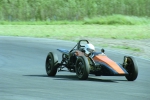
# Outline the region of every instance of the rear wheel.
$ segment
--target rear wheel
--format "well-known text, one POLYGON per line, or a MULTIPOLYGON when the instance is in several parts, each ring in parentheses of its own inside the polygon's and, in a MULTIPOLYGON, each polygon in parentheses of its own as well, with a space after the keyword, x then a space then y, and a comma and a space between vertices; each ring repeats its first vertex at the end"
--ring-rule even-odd
POLYGON ((76 65, 76 74, 80 80, 86 80, 88 77, 90 70, 90 68, 88 60, 85 56, 81 56, 77 58, 76 65))
POLYGON ((133 81, 137 78, 138 74, 138 69, 136 61, 133 57, 127 56, 124 57, 124 61, 123 65, 126 70, 129 74, 126 76, 125 76, 128 81, 133 81))
POLYGON ((55 76, 57 72, 58 56, 54 53, 53 52, 49 52, 47 56, 45 66, 47 75, 50 76, 55 76))

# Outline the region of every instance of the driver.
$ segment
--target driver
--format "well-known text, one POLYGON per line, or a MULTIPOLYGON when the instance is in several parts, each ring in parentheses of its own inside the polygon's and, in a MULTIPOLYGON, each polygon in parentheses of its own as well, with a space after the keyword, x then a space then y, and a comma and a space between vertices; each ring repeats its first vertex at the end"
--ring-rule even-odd
POLYGON ((89 43, 90 44, 86 44, 84 49, 85 53, 84 51, 85 55, 86 56, 90 56, 93 51, 94 53, 95 49, 95 48, 93 44, 89 43))
MULTIPOLYGON (((95 48, 93 44, 89 43, 90 44, 86 44, 84 50, 84 52, 85 56, 89 57, 89 56, 93 57, 94 56, 90 54, 94 54, 92 53, 95 52, 95 48)), ((101 51, 100 55, 105 55, 105 52, 104 54, 105 50, 103 49, 101 49, 101 51)))

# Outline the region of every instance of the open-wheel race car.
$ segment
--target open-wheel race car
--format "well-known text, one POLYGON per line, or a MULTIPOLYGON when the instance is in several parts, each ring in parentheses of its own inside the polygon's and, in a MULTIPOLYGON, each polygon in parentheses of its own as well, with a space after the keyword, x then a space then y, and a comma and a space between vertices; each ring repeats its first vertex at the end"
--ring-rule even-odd
POLYGON ((79 40, 79 41, 70 51, 65 49, 56 49, 62 53, 62 58, 61 62, 58 61, 58 57, 56 53, 52 52, 49 52, 46 58, 45 66, 47 75, 50 76, 55 76, 57 72, 57 71, 61 71, 63 68, 67 68, 70 72, 75 72, 77 76, 80 80, 85 80, 88 78, 89 74, 93 74, 97 76, 125 76, 128 81, 133 81, 137 78, 138 74, 138 70, 136 60, 131 56, 124 56, 123 61, 123 63, 121 64, 114 61, 104 54, 104 49, 101 49, 101 52, 97 52, 95 51, 95 47, 87 40, 79 40))

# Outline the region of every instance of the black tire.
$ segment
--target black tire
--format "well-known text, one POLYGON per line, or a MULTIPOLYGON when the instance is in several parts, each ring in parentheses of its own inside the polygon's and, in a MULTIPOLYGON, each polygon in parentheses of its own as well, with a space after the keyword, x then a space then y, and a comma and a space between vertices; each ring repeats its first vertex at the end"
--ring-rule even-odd
POLYGON ((46 59, 45 66, 46 72, 48 76, 55 76, 57 72, 58 56, 54 53, 53 52, 49 52, 46 59))
POLYGON ((75 70, 76 68, 76 73, 77 77, 81 80, 86 80, 88 77, 90 71, 90 67, 87 57, 83 56, 81 56, 77 58, 76 65, 75 70))
POLYGON ((136 60, 132 57, 130 56, 125 56, 124 59, 124 65, 123 63, 124 67, 129 74, 125 76, 128 81, 132 81, 136 80, 136 79, 138 75, 138 69, 136 60))

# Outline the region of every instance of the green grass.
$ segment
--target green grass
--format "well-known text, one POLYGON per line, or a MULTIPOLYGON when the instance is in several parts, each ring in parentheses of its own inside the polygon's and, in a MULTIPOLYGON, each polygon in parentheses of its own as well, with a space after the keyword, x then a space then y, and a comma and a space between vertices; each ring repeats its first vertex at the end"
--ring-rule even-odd
POLYGON ((150 38, 150 25, 121 25, 117 26, 109 25, 0 25, 0 35, 9 36, 23 36, 36 37, 53 38, 69 40, 75 40, 89 38, 103 38, 120 39, 146 39, 150 38))
POLYGON ((80 21, 70 21, 65 20, 61 21, 0 21, 0 25, 79 25, 84 23, 80 21))

